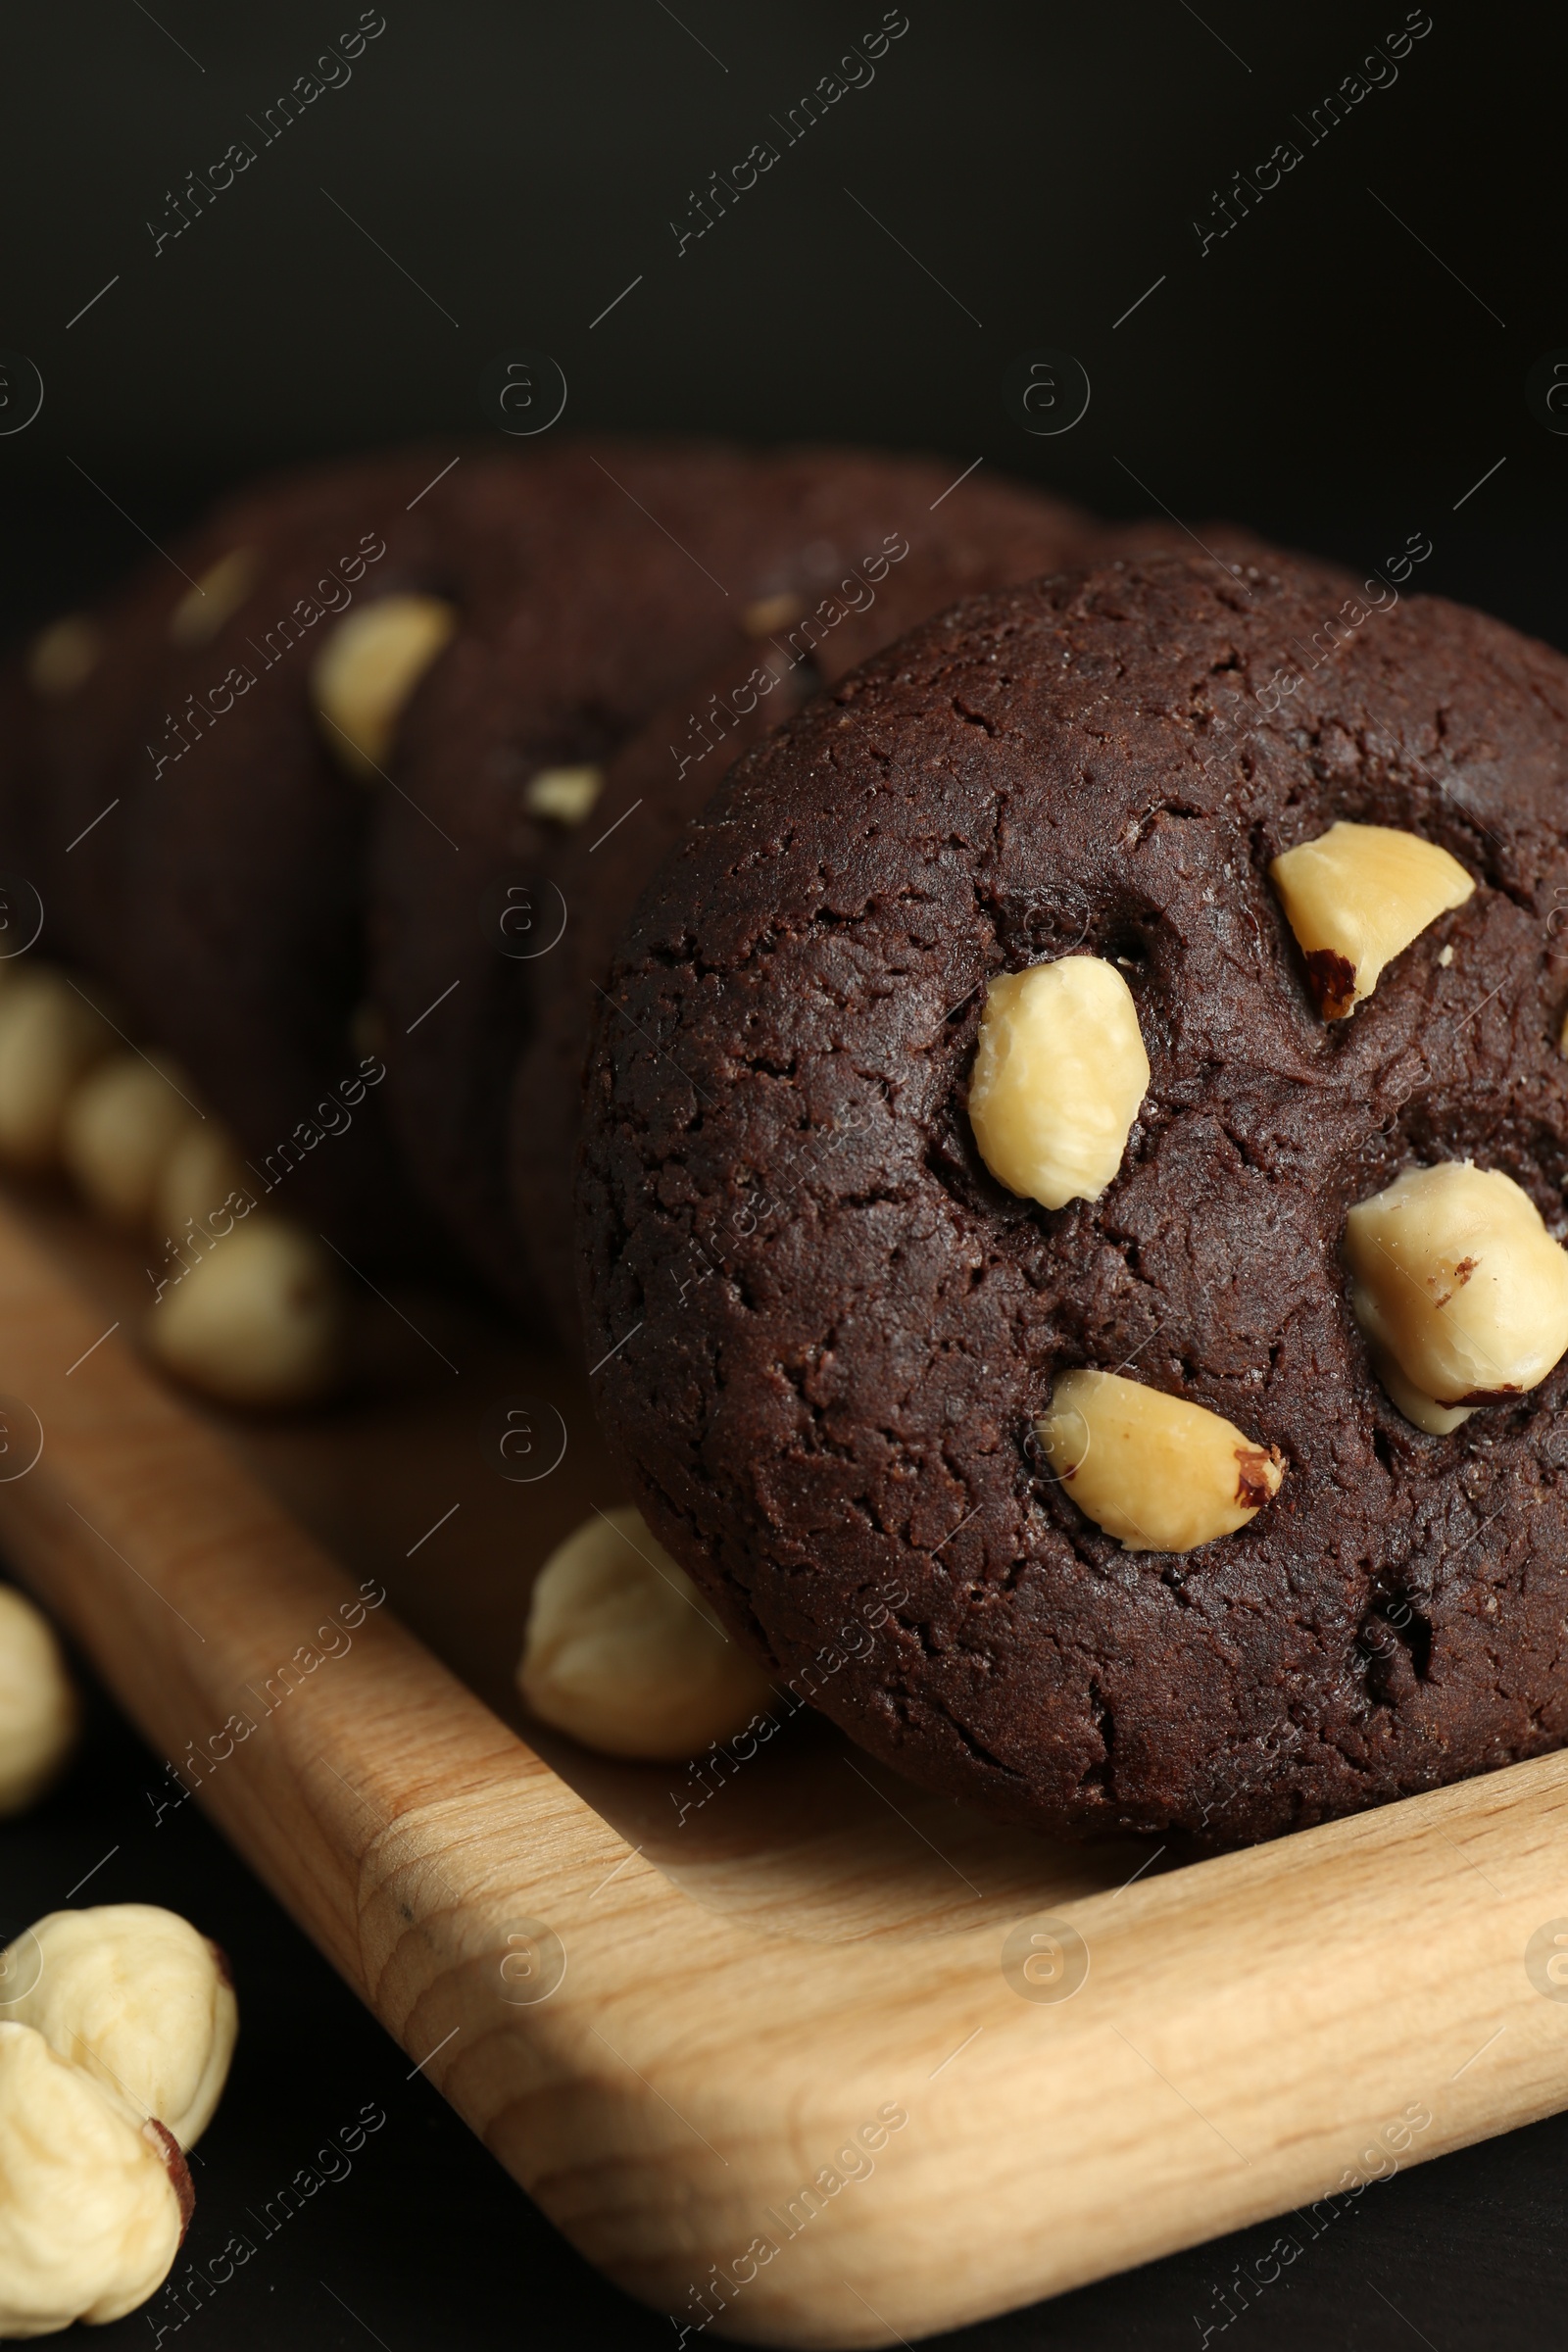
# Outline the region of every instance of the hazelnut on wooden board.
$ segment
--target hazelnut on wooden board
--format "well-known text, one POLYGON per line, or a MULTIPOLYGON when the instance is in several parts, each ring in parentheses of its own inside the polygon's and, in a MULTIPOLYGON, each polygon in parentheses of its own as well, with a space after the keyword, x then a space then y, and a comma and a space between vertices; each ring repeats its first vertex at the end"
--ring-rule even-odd
POLYGON ((97 665, 103 650, 103 634, 97 623, 83 614, 66 615, 45 628, 33 639, 26 656, 27 678, 36 693, 50 699, 64 699, 79 690, 97 665))
POLYGON ((6 2006, 5 2015, 41 2033, 52 2047, 136 2110, 166 2126, 183 2149, 192 2146, 212 2118, 226 2081, 237 2033, 237 2004, 222 1951, 180 1916, 156 1906, 130 1903, 53 1912, 26 1932, 31 1988, 6 2006))
MULTIPOLYGON (((1417 1396, 1449 1409, 1498 1400, 1538 1387, 1568 1348, 1568 1254, 1552 1240, 1529 1196, 1500 1170, 1481 1170, 1468 1160, 1407 1170, 1385 1190, 1349 1209, 1344 1249, 1351 1272, 1353 1308, 1377 1354, 1392 1359, 1417 1396)), ((1404 1399, 1395 1395, 1394 1401, 1414 1420, 1404 1399)))
POLYGON ((1285 1469, 1278 1448, 1264 1447, 1209 1409, 1119 1375, 1083 1368, 1056 1379, 1048 1410, 1036 1426, 1043 1454, 1079 1508, 1130 1551, 1185 1552, 1243 1527, 1279 1492, 1285 1469))
POLYGON ((237 1140, 220 1120, 210 1114, 205 1122, 190 1124, 177 1135, 160 1170, 149 1205, 149 1228, 156 1234, 176 1238, 185 1233, 188 1221, 205 1230, 236 1194, 249 1200, 256 1193, 256 1180, 243 1159, 237 1140))
POLYGON ((1325 1019, 1346 1018, 1372 992, 1385 965, 1411 944, 1440 913, 1458 907, 1474 893, 1474 880, 1448 852, 1404 830, 1340 820, 1315 839, 1284 853, 1272 861, 1270 874, 1305 961, 1309 983, 1325 1019))
POLYGON ((34 966, 0 990, 0 1162, 31 1172, 43 1172, 57 1165, 63 1117, 69 1098, 87 1071, 114 1050, 118 1042, 113 1028, 64 976, 48 966, 34 966))
POLYGON ((655 1760, 681 1760, 735 1733, 771 1702, 771 1689, 760 1669, 729 1640, 695 1584, 652 1537, 639 1511, 622 1508, 591 1518, 553 1552, 534 1584, 517 1682, 526 1703, 540 1718, 609 1755, 655 1760))
POLYGON ((277 1216, 253 1215, 218 1240, 187 1273, 169 1284, 143 1323, 144 1339, 155 1360, 198 1390, 228 1403, 255 1409, 285 1409, 317 1400, 333 1387, 341 1373, 346 1313, 335 1263, 316 1238, 277 1216))
POLYGON ((122 2317, 147 2299, 168 2276, 195 2202, 185 2159, 171 2134, 56 2052, 40 2032, 24 2023, 0 2022, 0 2336, 17 2339, 55 2332, 81 2319, 98 2325, 122 2317))
POLYGON ((0 1585, 0 1817, 17 1813, 33 1803, 54 1780, 74 1747, 79 1726, 79 1704, 57 1635, 43 1614, 17 1589, 0 1585))
POLYGON ((523 801, 530 813, 566 825, 581 824, 593 809, 604 788, 604 770, 596 765, 546 767, 535 772, 524 788, 523 801))
POLYGON ((1114 964, 1092 956, 1070 956, 1000 976, 989 984, 969 1091, 968 1111, 977 1144, 989 1169, 1007 1189, 1054 1210, 1074 1199, 1096 1199, 1115 1177, 1151 1074, 1132 993, 1114 964))
POLYGON ((163 1174, 182 1135, 201 1129, 200 1115, 181 1088, 184 1075, 161 1057, 125 1053, 111 1055, 86 1075, 68 1099, 61 1124, 61 1163, 93 1210, 122 1229, 142 1226, 151 1213, 163 1174))
POLYGON ((170 615, 169 634, 172 644, 191 649, 210 642, 247 600, 257 581, 259 566, 255 549, 241 546, 218 560, 176 603, 170 615))
POLYGON ((386 597, 348 614, 337 624, 318 654, 311 671, 311 692, 327 743, 351 773, 367 779, 381 769, 390 755, 401 713, 422 675, 449 641, 458 623, 457 609, 445 600, 426 595, 409 594, 386 597))

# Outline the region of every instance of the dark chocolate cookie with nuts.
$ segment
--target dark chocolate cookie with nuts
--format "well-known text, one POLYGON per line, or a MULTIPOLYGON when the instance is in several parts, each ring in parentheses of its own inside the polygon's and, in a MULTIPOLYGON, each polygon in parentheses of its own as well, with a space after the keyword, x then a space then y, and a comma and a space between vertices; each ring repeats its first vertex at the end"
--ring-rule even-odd
POLYGON ((539 966, 535 1028, 513 1080, 510 1171, 514 1211, 558 1334, 573 1350, 581 1345, 573 1241, 576 1147, 584 1062, 595 1010, 615 944, 650 874, 716 789, 735 759, 880 647, 965 595, 1023 579, 1065 560, 1059 512, 1020 497, 1011 513, 995 507, 981 528, 929 555, 891 564, 873 547, 811 611, 760 636, 738 636, 710 671, 659 711, 609 765, 592 824, 565 841, 548 870, 569 916, 556 952, 539 966))
MULTIPOLYGON (((319 713, 322 655, 399 617, 404 670, 446 641, 455 581, 470 585, 494 549, 437 481, 452 452, 417 449, 269 478, 228 498, 97 611, 61 619, 35 639, 26 660, 36 750, 30 842, 48 916, 44 948, 105 980, 140 1034, 173 1050, 238 1135, 259 1175, 300 1209, 344 1227, 344 1246, 378 1249, 409 1235, 413 1204, 395 1176, 371 1090, 349 1120, 336 1097, 378 1065, 353 1025, 363 995, 363 867, 377 780, 363 749, 319 713)), ((377 703, 404 682, 387 651, 344 713, 373 734, 377 703)))
MULTIPOLYGON (((534 1031, 541 981, 574 915, 555 866, 574 836, 597 841, 605 765, 669 697, 714 664, 734 662, 737 680, 769 659, 830 666, 891 582, 918 570, 930 579, 928 611, 972 578, 995 580, 1069 560, 1093 541, 1094 526, 1073 510, 1018 484, 955 478, 951 464, 831 449, 758 453, 710 445, 564 444, 548 462, 552 479, 567 487, 514 548, 517 575, 511 600, 471 613, 408 710, 392 794, 381 801, 372 885, 373 989, 390 1039, 388 1100, 407 1165, 459 1245, 520 1308, 538 1311, 539 1279, 527 1230, 514 1222, 507 1174, 508 1114, 514 1069, 534 1031), (431 841, 431 815, 456 847, 431 841)), ((681 745, 663 779, 679 801, 681 754, 705 790, 703 749, 723 729, 702 698, 676 720, 681 745)), ((664 796, 653 774, 645 800, 651 827, 664 796)), ((570 1152, 570 1118, 546 1147, 570 1152)))
POLYGON ((822 1703, 856 1739, 914 1779, 1054 1833, 1175 1829, 1215 1844, 1259 1838, 1549 1749, 1568 1740, 1568 1064, 1564 1060, 1568 661, 1476 613, 1289 557, 1152 556, 970 601, 865 663, 745 758, 647 889, 612 970, 590 1054, 579 1222, 588 1344, 605 1421, 651 1525, 758 1653, 785 1676, 803 1669, 858 1595, 904 1593, 873 1648, 839 1673, 822 1703))

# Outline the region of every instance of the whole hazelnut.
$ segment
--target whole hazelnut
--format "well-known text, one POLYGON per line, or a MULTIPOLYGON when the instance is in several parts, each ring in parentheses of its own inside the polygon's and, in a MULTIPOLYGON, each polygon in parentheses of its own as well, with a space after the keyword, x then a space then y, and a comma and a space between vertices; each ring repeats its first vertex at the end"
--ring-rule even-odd
POLYGON ((1079 1508, 1130 1551, 1186 1552, 1244 1526, 1278 1493, 1285 1471, 1279 1451, 1247 1437, 1232 1422, 1202 1406, 1117 1374, 1082 1368, 1059 1377, 1036 1434, 1044 1455, 1079 1508))
POLYGON ((44 1172, 58 1165, 62 1126, 68 1101, 85 1074, 117 1047, 113 1028, 62 974, 46 966, 33 965, 0 990, 0 1161, 28 1172, 44 1172))
POLYGON ((1075 956, 1000 976, 989 984, 969 1089, 968 1112, 976 1143, 989 1169, 1006 1189, 1055 1210, 1073 1199, 1097 1199, 1116 1175, 1151 1074, 1132 993, 1114 964, 1096 957, 1075 956))
POLYGON ((157 1361, 192 1386, 227 1403, 254 1409, 285 1409, 315 1401, 329 1392, 341 1376, 347 1312, 335 1263, 315 1237, 277 1216, 253 1214, 215 1242, 207 1254, 161 1296, 143 1322, 145 1342, 157 1361))
MULTIPOLYGON (((1408 1169, 1384 1190, 1348 1210, 1344 1250, 1352 1277, 1352 1306, 1381 1365, 1396 1365, 1415 1396, 1442 1410, 1497 1401, 1538 1387, 1568 1348, 1568 1254, 1552 1240, 1529 1196, 1501 1170, 1482 1170, 1466 1159, 1408 1169)), ((1386 1381, 1396 1405, 1421 1427, 1430 1422, 1386 1381)))
POLYGON ((181 1236, 191 1223, 205 1231, 237 1195, 247 1201, 254 1200, 257 1183, 244 1161, 236 1139, 221 1122, 210 1114, 205 1122, 191 1123, 177 1133, 159 1171, 149 1205, 148 1226, 155 1235, 181 1236))
POLYGON ((188 1081, 163 1058, 122 1053, 113 1054, 84 1076, 68 1099, 62 1119, 60 1145, 62 1165, 91 1208, 110 1222, 128 1230, 145 1224, 166 1167, 182 1136, 200 1128, 200 1116, 188 1099, 188 1081))
POLYGON ((54 2049, 131 2104, 141 2118, 155 2117, 184 2149, 193 2145, 212 2118, 226 2081, 237 2033, 237 2004, 222 1951, 181 1917, 157 1906, 127 1903, 57 1911, 36 1922, 26 1936, 31 1989, 8 2004, 5 2015, 38 2030, 54 2049))
POLYGON ((678 1760, 735 1733, 771 1702, 772 1690, 760 1668, 731 1642, 697 1587, 651 1534, 637 1510, 625 1508, 594 1516, 555 1550, 534 1582, 517 1682, 532 1712, 598 1750, 620 1757, 678 1760))
POLYGON ((58 2331, 79 2319, 98 2325, 121 2318, 146 2300, 166 2278, 178 2250, 194 2200, 184 2157, 172 2137, 53 2049, 43 2035, 25 2023, 0 2022, 0 2337, 26 2338, 58 2331))

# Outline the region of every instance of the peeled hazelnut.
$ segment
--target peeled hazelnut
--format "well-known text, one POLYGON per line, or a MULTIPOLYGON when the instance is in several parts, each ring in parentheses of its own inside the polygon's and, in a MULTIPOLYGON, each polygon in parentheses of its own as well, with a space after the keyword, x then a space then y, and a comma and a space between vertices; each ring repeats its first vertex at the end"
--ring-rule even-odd
POLYGON ((331 1389, 340 1374, 346 1313, 333 1261, 314 1237, 278 1217, 256 1215, 224 1234, 187 1273, 169 1284, 146 1319, 144 1333, 150 1351, 160 1363, 195 1388, 223 1401, 255 1409, 283 1409, 313 1401, 331 1389))
POLYGON ((328 743, 350 772, 365 778, 378 773, 390 756, 400 715, 422 675, 447 644, 459 621, 453 605, 432 595, 391 595, 347 615, 330 634, 312 667, 312 693, 328 743))
POLYGON ((1255 1444, 1220 1414, 1122 1376, 1084 1368, 1057 1378, 1047 1413, 1036 1426, 1041 1448, 1080 1509, 1130 1551, 1185 1552, 1243 1527, 1278 1493, 1285 1473, 1279 1450, 1255 1444))
POLYGON ((247 546, 233 550, 214 564, 174 606, 169 620, 170 642, 186 649, 208 644, 248 599, 256 583, 259 567, 256 552, 247 546))
POLYGON ((190 1123, 176 1134, 159 1170, 148 1205, 149 1225, 156 1234, 180 1236, 191 1222, 204 1230, 236 1193, 248 1200, 254 1197, 255 1182, 242 1157, 235 1137, 211 1114, 204 1123, 190 1123))
POLYGON ((32 1988, 7 2006, 6 2015, 40 2032, 54 2049, 139 2112, 164 2124, 183 2149, 192 2146, 211 2119, 225 2083, 237 2034, 237 2005, 222 1952, 181 1917, 155 1905, 118 1904, 53 1912, 26 1933, 32 1988))
POLYGON ((60 1147, 63 1166, 96 1213, 126 1229, 142 1225, 150 1213, 162 1175, 181 1136, 200 1128, 199 1115, 178 1089, 178 1075, 171 1063, 127 1052, 111 1057, 92 1070, 70 1096, 62 1121, 60 1147))
POLYGON ((1001 976, 989 985, 969 1092, 969 1115, 977 1144, 989 1170, 1009 1190, 1054 1209, 1076 1198, 1095 1200, 1115 1177, 1151 1074, 1132 993, 1114 964, 1095 957, 1074 956, 1001 976))
POLYGON ((532 1712, 592 1747, 621 1757, 679 1760, 732 1735, 771 1702, 771 1689, 760 1668, 731 1642, 694 1583, 653 1538, 639 1512, 626 1507, 590 1519, 553 1552, 534 1584, 517 1685, 532 1712))
POLYGON ((531 777, 524 790, 524 802, 530 813, 567 825, 580 824, 591 811, 603 791, 604 770, 591 764, 541 769, 531 777))
MULTIPOLYGON (((1383 1192, 1349 1209, 1344 1249, 1353 1279, 1351 1304, 1377 1354, 1391 1360, 1419 1398, 1446 1408, 1491 1402, 1534 1389, 1568 1349, 1568 1254, 1552 1240, 1530 1198, 1507 1175, 1463 1161, 1407 1170, 1383 1192)), ((1394 1402, 1422 1428, 1430 1425, 1391 1386, 1394 1402)))
POLYGON ((59 972, 35 965, 0 993, 0 1160, 14 1167, 40 1172, 58 1163, 62 1122, 68 1101, 83 1075, 117 1046, 115 1032, 93 1007, 59 972))
POLYGON ((1270 872, 1292 929, 1304 956, 1309 983, 1324 1018, 1348 1017, 1358 1001, 1370 996, 1386 963, 1405 949, 1440 913, 1458 907, 1474 893, 1474 880, 1448 852, 1404 830, 1339 820, 1320 836, 1274 858, 1270 872))
POLYGON ((1396 1359, 1385 1349, 1373 1344, 1371 1354, 1374 1371, 1387 1396, 1403 1417, 1428 1435, 1446 1436, 1470 1418, 1477 1408, 1473 1406, 1446 1406, 1417 1389, 1406 1377, 1396 1359))
POLYGON ((97 623, 83 615, 67 615, 47 627, 34 638, 28 650, 26 663, 29 682, 37 694, 52 699, 63 699, 78 691, 96 666, 103 650, 103 634, 97 623))
POLYGON ((0 1586, 0 1817, 21 1812, 37 1799, 54 1780, 74 1746, 79 1723, 79 1707, 61 1645, 50 1624, 26 1597, 10 1586, 0 1586))
POLYGON ((147 2299, 167 2277, 178 2250, 195 2197, 179 2148, 157 2123, 144 2123, 124 2101, 55 2052, 41 2034, 24 2023, 0 2022, 0 2336, 22 2339, 58 2331, 79 2319, 99 2325, 122 2317, 147 2299))

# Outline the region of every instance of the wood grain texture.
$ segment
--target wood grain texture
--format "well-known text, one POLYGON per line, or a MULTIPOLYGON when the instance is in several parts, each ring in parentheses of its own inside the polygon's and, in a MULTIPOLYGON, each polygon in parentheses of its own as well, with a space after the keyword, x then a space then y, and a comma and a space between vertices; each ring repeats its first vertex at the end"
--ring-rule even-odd
POLYGON ((0 1484, 0 1539, 18 1571, 72 1629, 153 1744, 176 1761, 235 1717, 256 1726, 202 1778, 199 1799, 430 2079, 589 2258, 681 2323, 769 2343, 878 2344, 980 2317, 1295 2207, 1294 2236, 1330 2227, 1360 2180, 1568 2105, 1568 2003, 1538 1990, 1524 1961, 1531 1935, 1568 1914, 1568 1761, 1554 1756, 1243 1854, 1192 1863, 1134 1844, 1069 1850, 989 1829, 871 1769, 802 1715, 715 1799, 678 1824, 664 1768, 614 1767, 524 1737, 507 1690, 528 1563, 613 1475, 585 1442, 561 1493, 488 1527, 476 1493, 467 1553, 385 1576, 398 1607, 464 1663, 489 1705, 382 1605, 355 1625, 349 1649, 291 1680, 278 1671, 404 1547, 359 1535, 405 1477, 437 1477, 443 1411, 467 1446, 473 1416, 413 1405, 233 1441, 145 1372, 100 1307, 125 1269, 63 1271, 29 1216, 0 1212, 0 1385, 13 1430, 42 1424, 37 1465, 0 1484), (1088 1949, 1088 1978, 1069 2000, 1024 1998, 1003 1971, 1004 1941, 1041 1914, 1066 1920, 1088 1949), (561 1941, 565 1976, 546 2000, 526 1999, 541 1922, 561 1941), (351 1573, 301 1524, 300 1508, 340 1528, 351 1573))

